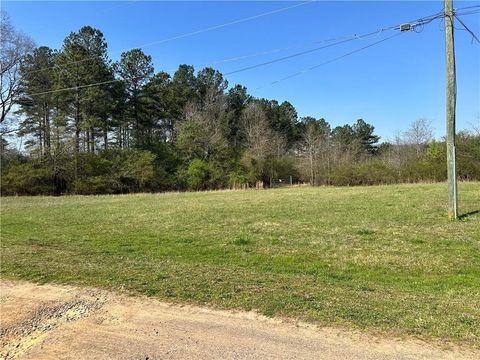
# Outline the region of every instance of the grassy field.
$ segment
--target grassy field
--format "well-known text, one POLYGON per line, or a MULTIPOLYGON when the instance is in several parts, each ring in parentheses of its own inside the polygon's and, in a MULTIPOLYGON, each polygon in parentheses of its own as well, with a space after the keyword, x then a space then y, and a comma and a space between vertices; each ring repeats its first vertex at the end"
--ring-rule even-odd
POLYGON ((255 309, 267 315, 289 316, 325 325, 355 328, 388 335, 411 335, 430 340, 451 341, 465 345, 480 346, 480 189, 480 183, 461 183, 460 188, 462 212, 470 214, 452 223, 446 219, 446 184, 432 184, 339 188, 297 188, 260 191, 233 191, 86 197, 23 197, 1 198, 1 217, 2 277, 43 282, 67 283, 126 290, 149 295, 168 301, 207 304, 222 308, 255 309))

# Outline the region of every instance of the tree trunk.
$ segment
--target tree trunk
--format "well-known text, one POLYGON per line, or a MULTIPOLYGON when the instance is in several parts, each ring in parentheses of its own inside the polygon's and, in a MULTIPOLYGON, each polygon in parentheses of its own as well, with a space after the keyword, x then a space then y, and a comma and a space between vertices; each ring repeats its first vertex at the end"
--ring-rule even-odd
POLYGON ((104 126, 103 138, 104 142, 104 149, 105 151, 108 150, 108 131, 107 126, 104 126))
POLYGON ((123 129, 121 125, 119 125, 118 129, 118 133, 117 138, 118 146, 121 150, 122 146, 122 135, 123 129))
POLYGON ((51 154, 51 135, 50 130, 51 132, 50 125, 50 112, 48 104, 45 101, 44 106, 45 127, 44 139, 45 147, 44 145, 44 150, 48 155, 51 154))
POLYGON ((314 178, 313 161, 313 155, 314 154, 310 153, 310 182, 311 186, 314 186, 314 178))
POLYGON ((39 121, 39 149, 40 157, 43 157, 44 154, 43 149, 43 119, 39 121))
POLYGON ((140 126, 138 113, 137 90, 137 88, 135 84, 133 92, 134 100, 134 113, 135 125, 136 135, 135 133, 136 139, 136 147, 139 148, 140 146, 140 126))
POLYGON ((92 126, 90 129, 90 143, 91 149, 90 151, 92 154, 95 153, 95 138, 94 129, 92 126))
POLYGON ((76 101, 75 108, 76 106, 75 121, 75 152, 77 155, 80 151, 80 131, 81 133, 80 126, 80 121, 81 121, 80 117, 79 100, 79 96, 78 91, 77 89, 76 97, 76 101))
POLYGON ((85 151, 89 153, 90 151, 90 129, 87 129, 83 132, 85 133, 84 150, 85 151))

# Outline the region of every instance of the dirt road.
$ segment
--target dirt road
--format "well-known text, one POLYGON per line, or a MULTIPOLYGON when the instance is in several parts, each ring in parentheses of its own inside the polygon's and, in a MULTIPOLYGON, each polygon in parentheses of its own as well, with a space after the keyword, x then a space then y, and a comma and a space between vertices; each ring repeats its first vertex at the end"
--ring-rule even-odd
POLYGON ((480 353, 466 353, 458 349, 446 351, 417 341, 404 341, 381 339, 332 329, 328 329, 265 318, 254 313, 218 311, 189 306, 168 305, 148 298, 135 298, 100 290, 54 285, 39 285, 23 282, 0 281, 1 328, 0 333, 0 359, 233 359, 444 359, 479 358, 480 353))

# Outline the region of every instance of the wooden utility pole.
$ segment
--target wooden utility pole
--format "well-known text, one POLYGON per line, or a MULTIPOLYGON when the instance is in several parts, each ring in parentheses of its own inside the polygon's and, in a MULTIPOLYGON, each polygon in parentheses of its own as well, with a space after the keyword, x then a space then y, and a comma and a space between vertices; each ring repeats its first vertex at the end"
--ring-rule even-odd
POLYGON ((458 218, 458 201, 457 196, 458 192, 457 185, 456 160, 455 137, 455 121, 456 99, 456 76, 455 63, 454 40, 454 26, 453 28, 454 17, 452 0, 445 0, 444 14, 445 30, 446 69, 447 78, 446 101, 446 131, 447 145, 448 201, 448 215, 449 219, 453 220, 458 218))

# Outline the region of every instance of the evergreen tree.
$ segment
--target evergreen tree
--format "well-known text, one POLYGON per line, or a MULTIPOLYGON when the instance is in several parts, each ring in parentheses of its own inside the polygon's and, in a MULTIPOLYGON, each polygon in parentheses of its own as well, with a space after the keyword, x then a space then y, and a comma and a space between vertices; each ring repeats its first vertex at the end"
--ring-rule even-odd
POLYGON ((95 138, 97 128, 103 128, 101 115, 104 111, 105 99, 111 87, 109 82, 113 81, 113 76, 107 60, 107 44, 100 30, 85 25, 77 32, 72 32, 64 41, 62 49, 56 58, 56 87, 72 89, 68 91, 62 91, 63 100, 69 103, 70 116, 73 120, 73 124, 75 144, 75 154, 80 151, 81 135, 83 131, 83 151, 94 152, 96 143, 95 138), (95 86, 90 84, 100 84, 95 86))
POLYGON ((181 64, 173 76, 172 83, 174 102, 171 111, 172 114, 176 120, 180 121, 184 119, 184 112, 185 108, 188 103, 196 103, 199 101, 196 84, 197 80, 195 76, 193 66, 181 64))
POLYGON ((228 119, 228 139, 231 146, 236 147, 243 141, 246 140, 241 138, 241 119, 242 113, 248 103, 251 99, 251 95, 248 95, 246 87, 237 84, 229 90, 226 99, 227 103, 228 119))
POLYGON ((145 141, 147 145, 151 146, 159 142, 167 142, 172 141, 174 135, 175 123, 175 113, 173 109, 175 106, 175 100, 172 82, 169 74, 165 72, 158 72, 144 87, 141 94, 141 103, 144 110, 145 122, 147 128, 147 132, 145 137, 145 141))
POLYGON ((18 112, 22 114, 24 119, 20 124, 19 135, 31 135, 34 137, 25 144, 36 149, 41 156, 50 155, 51 145, 51 125, 54 106, 55 94, 51 92, 54 88, 54 81, 55 79, 53 75, 54 55, 53 51, 47 47, 40 47, 34 50, 32 54, 26 56, 21 67, 22 80, 20 84, 20 97, 17 102, 19 106, 18 112))
POLYGON ((220 97, 223 96, 226 89, 229 83, 224 79, 222 74, 217 70, 212 69, 214 68, 207 67, 198 72, 197 76, 196 85, 197 92, 201 107, 203 107, 220 97))
POLYGON ((144 137, 148 126, 145 119, 142 106, 140 99, 143 85, 144 86, 154 74, 154 69, 151 56, 144 54, 141 49, 135 49, 122 53, 120 61, 115 64, 115 70, 119 77, 124 81, 128 96, 128 106, 127 115, 130 120, 136 147, 141 148, 145 145, 144 137))
POLYGON ((374 134, 374 126, 367 123, 362 119, 358 119, 356 123, 352 126, 353 134, 354 138, 358 141, 363 151, 369 155, 376 155, 378 148, 377 144, 380 138, 380 137, 374 134))

